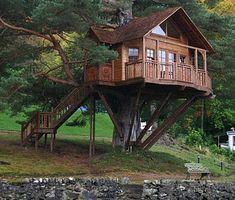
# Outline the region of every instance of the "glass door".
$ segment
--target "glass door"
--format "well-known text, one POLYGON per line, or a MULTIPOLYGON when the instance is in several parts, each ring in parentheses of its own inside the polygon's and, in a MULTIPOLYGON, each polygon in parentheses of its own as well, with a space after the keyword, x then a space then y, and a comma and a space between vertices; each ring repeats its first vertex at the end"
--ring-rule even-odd
POLYGON ((168 55, 168 76, 169 74, 168 78, 171 79, 175 78, 174 77, 174 66, 176 62, 176 53, 172 52, 169 52, 168 55))
POLYGON ((158 54, 158 58, 160 70, 160 78, 166 78, 166 51, 164 50, 159 50, 158 54))

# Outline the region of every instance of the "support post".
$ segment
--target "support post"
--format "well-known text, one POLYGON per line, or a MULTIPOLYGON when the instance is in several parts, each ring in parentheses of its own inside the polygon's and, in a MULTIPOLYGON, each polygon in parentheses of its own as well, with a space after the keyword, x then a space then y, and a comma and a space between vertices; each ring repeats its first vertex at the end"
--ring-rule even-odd
POLYGON ((141 132, 139 136, 136 141, 136 145, 138 145, 141 141, 141 140, 144 136, 148 130, 152 125, 154 122, 160 115, 162 111, 167 104, 169 100, 171 95, 173 94, 171 93, 169 93, 164 100, 161 105, 160 108, 157 108, 152 115, 149 120, 145 127, 141 132))
POLYGON ((89 158, 92 158, 93 154, 94 156, 95 150, 95 99, 93 95, 91 95, 90 100, 90 136, 89 151, 89 158))
POLYGON ((47 144, 47 133, 45 133, 44 148, 46 148, 47 144))
POLYGON ((37 132, 35 135, 35 149, 37 152, 38 148, 39 140, 39 136, 37 132))
POLYGON ((23 124, 21 126, 21 144, 23 147, 24 143, 24 137, 23 124))
POLYGON ((51 133, 51 140, 50 143, 51 141, 50 146, 50 151, 53 152, 55 145, 56 132, 52 132, 54 133, 51 133))

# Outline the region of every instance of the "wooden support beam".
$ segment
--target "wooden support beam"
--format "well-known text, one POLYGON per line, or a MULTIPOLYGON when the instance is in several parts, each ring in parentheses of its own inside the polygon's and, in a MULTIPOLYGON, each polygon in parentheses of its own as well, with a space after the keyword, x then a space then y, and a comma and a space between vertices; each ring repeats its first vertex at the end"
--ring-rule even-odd
POLYGON ((123 135, 124 137, 123 133, 119 124, 120 124, 114 115, 114 112, 113 114, 112 110, 109 105, 105 96, 99 91, 97 91, 101 99, 102 100, 107 111, 116 129, 118 134, 119 134, 120 139, 123 140, 123 135))
POLYGON ((47 146, 47 133, 45 133, 44 140, 44 148, 48 147, 47 146))
POLYGON ((169 101, 170 97, 171 97, 172 93, 169 93, 164 100, 159 108, 156 108, 156 109, 150 118, 144 129, 142 130, 138 138, 137 139, 135 144, 138 145, 141 141, 141 140, 144 136, 148 130, 160 115, 162 111, 165 107, 169 101))
POLYGON ((92 157, 95 153, 95 99, 93 95, 91 95, 90 100, 90 136, 89 151, 89 158, 93 158, 92 157))
POLYGON ((189 107, 193 104, 196 99, 195 95, 194 97, 188 99, 183 102, 168 118, 152 133, 141 145, 142 148, 146 150, 152 147, 167 129, 184 114, 189 107))
POLYGON ((52 132, 54 133, 51 133, 51 137, 50 146, 50 151, 53 152, 55 145, 56 132, 52 132))
POLYGON ((24 143, 24 134, 23 123, 21 126, 21 144, 23 147, 24 143))
POLYGON ((38 150, 39 140, 39 134, 37 132, 35 135, 35 150, 37 151, 38 150))
POLYGON ((125 149, 127 150, 129 146, 131 136, 133 129, 136 116, 137 110, 138 112, 139 104, 140 97, 141 95, 142 85, 141 85, 137 93, 136 99, 132 109, 131 116, 131 120, 130 127, 127 140, 125 145, 125 149))

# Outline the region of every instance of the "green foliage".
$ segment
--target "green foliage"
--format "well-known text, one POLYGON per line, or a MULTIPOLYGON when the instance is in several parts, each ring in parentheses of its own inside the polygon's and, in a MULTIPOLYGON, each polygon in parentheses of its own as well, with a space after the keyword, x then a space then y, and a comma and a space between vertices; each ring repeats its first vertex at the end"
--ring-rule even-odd
POLYGON ((83 112, 79 113, 79 115, 71 121, 67 122, 66 125, 67 126, 75 126, 82 127, 86 126, 88 118, 88 114, 90 113, 87 112, 83 112))
POLYGON ((220 148, 214 144, 215 145, 210 145, 209 148, 210 152, 214 153, 213 154, 226 156, 229 160, 234 161, 235 161, 235 152, 233 151, 229 151, 228 149, 220 148))
POLYGON ((186 139, 185 141, 187 145, 196 146, 198 147, 205 144, 205 135, 203 131, 199 129, 197 130, 193 129, 187 137, 186 135, 186 139))

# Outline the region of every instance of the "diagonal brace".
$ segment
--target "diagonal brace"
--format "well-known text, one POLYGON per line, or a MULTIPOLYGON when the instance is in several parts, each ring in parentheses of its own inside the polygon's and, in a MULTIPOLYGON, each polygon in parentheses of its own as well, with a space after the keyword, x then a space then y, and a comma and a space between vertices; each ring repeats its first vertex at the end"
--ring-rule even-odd
POLYGON ((125 146, 126 150, 128 148, 130 141, 131 135, 133 130, 135 118, 136 118, 136 114, 138 110, 140 97, 141 95, 141 91, 142 87, 140 87, 137 93, 137 96, 134 104, 133 107, 131 115, 132 116, 131 120, 130 127, 127 140, 125 146))
POLYGON ((106 109, 115 127, 118 133, 121 140, 123 140, 123 136, 124 136, 120 126, 119 124, 120 124, 114 115, 113 111, 112 110, 110 107, 106 98, 100 91, 97 91, 100 97, 103 102, 106 109))
POLYGON ((170 98, 172 94, 173 93, 169 93, 164 100, 159 108, 156 109, 150 118, 144 129, 142 130, 139 136, 136 141, 136 145, 138 145, 141 141, 144 136, 148 130, 152 125, 154 122, 160 115, 162 111, 165 107, 169 101, 170 98))
POLYGON ((169 117, 153 132, 141 145, 142 148, 144 149, 148 149, 152 147, 162 135, 168 128, 184 114, 191 105, 195 102, 196 98, 195 96, 191 98, 184 101, 169 117))

